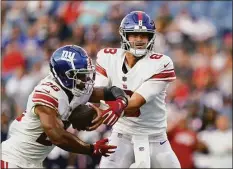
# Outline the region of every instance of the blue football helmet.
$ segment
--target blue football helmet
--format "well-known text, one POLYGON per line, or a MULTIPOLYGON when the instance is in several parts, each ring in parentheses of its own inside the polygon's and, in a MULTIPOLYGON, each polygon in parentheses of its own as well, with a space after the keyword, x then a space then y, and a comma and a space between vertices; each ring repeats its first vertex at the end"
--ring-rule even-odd
POLYGON ((78 46, 74 45, 68 45, 58 48, 52 55, 50 61, 50 65, 51 71, 54 77, 57 79, 61 86, 68 90, 72 92, 72 94, 79 97, 80 96, 84 94, 88 94, 92 91, 94 83, 94 80, 95 68, 91 60, 84 49, 78 46))
POLYGON ((145 55, 150 51, 153 49, 154 42, 155 38, 155 26, 154 22, 145 12, 141 11, 133 11, 124 17, 121 23, 119 31, 121 38, 121 48, 125 49, 123 50, 127 50, 131 53, 136 57, 141 57, 145 55), (132 34, 135 33, 147 33, 148 35, 149 41, 147 44, 143 44, 144 48, 145 49, 136 49, 136 45, 135 42, 130 42, 128 39, 128 34, 132 34))

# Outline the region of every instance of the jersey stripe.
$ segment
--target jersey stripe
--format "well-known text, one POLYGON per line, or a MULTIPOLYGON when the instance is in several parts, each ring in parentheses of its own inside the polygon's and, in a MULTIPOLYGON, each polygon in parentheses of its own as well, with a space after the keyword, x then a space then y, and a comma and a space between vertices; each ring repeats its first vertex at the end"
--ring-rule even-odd
POLYGON ((162 71, 163 72, 167 72, 174 71, 174 69, 170 69, 162 71))
POLYGON ((176 76, 174 70, 170 69, 172 70, 166 70, 161 72, 161 73, 153 75, 150 79, 158 80, 162 80, 169 81, 176 79, 176 76))
POLYGON ((56 106, 55 108, 53 104, 52 106, 52 104, 41 99, 35 99, 33 100, 34 104, 44 105, 56 110, 57 110, 56 106))
POLYGON ((44 104, 46 104, 51 107, 51 106, 56 109, 58 109, 58 100, 53 98, 53 97, 45 93, 41 92, 35 92, 33 96, 32 101, 36 103, 40 103, 40 102, 44 104))
POLYGON ((106 77, 107 77, 107 74, 105 69, 98 64, 96 64, 96 71, 106 77))
POLYGON ((4 169, 4 162, 5 161, 1 160, 1 168, 4 169))
POLYGON ((44 91, 35 90, 36 93, 41 93, 41 94, 44 94, 49 96, 56 100, 57 101, 59 100, 51 95, 48 95, 48 93, 49 91, 46 90, 44 89, 44 91), (45 92, 46 91, 46 92, 45 92), (47 92, 47 93, 46 93, 47 92))
POLYGON ((6 162, 2 160, 1 161, 1 169, 8 169, 8 162, 6 162), (6 163, 6 167, 5 165, 6 163))

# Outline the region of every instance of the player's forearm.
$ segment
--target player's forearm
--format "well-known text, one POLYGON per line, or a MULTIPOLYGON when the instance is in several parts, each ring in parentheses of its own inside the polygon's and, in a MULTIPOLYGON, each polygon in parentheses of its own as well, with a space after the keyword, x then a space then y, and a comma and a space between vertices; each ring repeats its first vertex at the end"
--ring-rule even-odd
POLYGON ((102 87, 94 88, 94 89, 91 96, 89 100, 91 102, 97 103, 98 101, 98 104, 100 100, 111 101, 113 101, 117 99, 120 99, 124 101, 127 106, 128 102, 128 101, 126 93, 121 89, 115 86, 110 86, 112 87, 102 87))
POLYGON ((103 91, 104 87, 95 87, 89 100, 89 102, 95 103, 99 103, 101 101, 99 100, 104 100, 104 89, 103 91))
POLYGON ((134 94, 128 101, 128 105, 125 109, 124 112, 124 116, 131 117, 136 117, 140 115, 140 107, 146 103, 145 99, 144 99, 141 97, 136 96, 139 94, 134 94))
POLYGON ((139 108, 135 107, 135 108, 130 107, 132 108, 126 108, 124 111, 124 116, 129 117, 136 117, 137 116, 137 112, 139 112, 139 108))
POLYGON ((88 144, 84 142, 75 136, 74 136, 71 134, 67 132, 67 133, 63 135, 63 142, 62 140, 61 144, 57 145, 59 147, 63 149, 64 150, 75 153, 91 155, 93 153, 93 149, 90 144, 88 144))
POLYGON ((46 133, 50 139, 53 144, 63 149, 64 150, 75 153, 84 154, 92 154, 93 150, 90 144, 88 144, 84 142, 74 135, 68 132, 63 129, 53 129, 51 130, 46 132, 46 133))

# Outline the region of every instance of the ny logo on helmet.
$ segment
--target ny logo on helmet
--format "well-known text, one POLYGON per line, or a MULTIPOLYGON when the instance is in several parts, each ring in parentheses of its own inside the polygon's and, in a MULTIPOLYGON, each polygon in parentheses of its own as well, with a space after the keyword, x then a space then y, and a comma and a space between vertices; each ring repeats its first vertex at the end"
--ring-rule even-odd
POLYGON ((61 59, 64 60, 71 62, 74 60, 75 53, 69 51, 63 50, 62 53, 61 59))

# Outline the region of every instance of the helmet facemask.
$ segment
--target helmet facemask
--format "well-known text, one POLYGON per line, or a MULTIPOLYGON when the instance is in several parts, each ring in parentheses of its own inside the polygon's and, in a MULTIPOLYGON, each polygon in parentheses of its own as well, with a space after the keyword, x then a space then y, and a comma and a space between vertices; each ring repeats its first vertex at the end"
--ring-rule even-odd
POLYGON ((68 78, 72 80, 73 80, 73 85, 71 91, 75 96, 81 96, 79 95, 89 94, 91 91, 94 85, 94 70, 83 69, 79 69, 77 70, 70 70, 66 72, 65 73, 68 78))
MULTIPOLYGON (((81 95, 85 95, 90 94, 91 90, 92 91, 94 84, 94 78, 95 70, 93 65, 86 69, 72 69, 65 72, 65 75, 63 75, 64 78, 62 81, 56 74, 54 70, 53 69, 53 73, 59 82, 62 86, 63 87, 68 90, 71 91, 74 96, 80 97, 81 95), (64 80, 65 79, 67 79, 68 80, 64 80)), ((61 74, 60 77, 62 77, 61 74)))
POLYGON ((148 52, 153 50, 153 48, 155 37, 155 33, 154 31, 140 30, 141 31, 133 30, 126 30, 120 29, 119 34, 120 32, 121 38, 121 48, 128 51, 136 57, 139 58, 146 55, 148 52), (131 33, 147 33, 148 35, 148 43, 142 44, 139 43, 141 43, 142 42, 130 42, 128 39, 128 35, 131 33), (137 49, 136 45, 140 44, 142 47, 142 49, 137 49))

